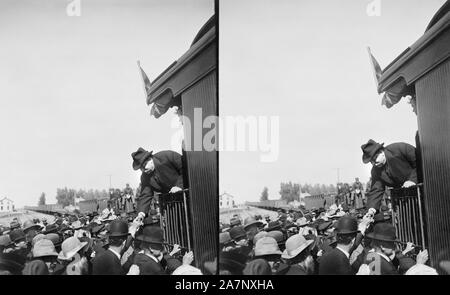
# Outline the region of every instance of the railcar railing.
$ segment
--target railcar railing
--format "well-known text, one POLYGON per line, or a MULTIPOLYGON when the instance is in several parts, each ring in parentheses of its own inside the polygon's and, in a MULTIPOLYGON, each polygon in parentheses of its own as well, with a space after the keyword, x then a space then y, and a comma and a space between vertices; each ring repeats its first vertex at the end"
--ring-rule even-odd
POLYGON ((420 245, 423 249, 427 247, 426 228, 424 213, 424 207, 422 195, 422 184, 407 188, 391 189, 392 213, 392 220, 393 224, 396 229, 397 237, 402 243, 411 242, 416 245, 420 245))

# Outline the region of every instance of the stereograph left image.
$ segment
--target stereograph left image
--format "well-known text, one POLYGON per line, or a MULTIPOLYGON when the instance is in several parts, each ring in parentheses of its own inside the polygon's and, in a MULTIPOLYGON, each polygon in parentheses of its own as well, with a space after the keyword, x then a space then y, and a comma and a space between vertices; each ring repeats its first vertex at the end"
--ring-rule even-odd
POLYGON ((18 275, 158 275, 215 274, 217 268, 218 196, 218 154, 215 137, 218 113, 217 76, 217 19, 213 0, 128 1, 72 0, 63 1, 1 0, 0 5, 0 132, 2 140, 0 150, 0 273, 18 275))

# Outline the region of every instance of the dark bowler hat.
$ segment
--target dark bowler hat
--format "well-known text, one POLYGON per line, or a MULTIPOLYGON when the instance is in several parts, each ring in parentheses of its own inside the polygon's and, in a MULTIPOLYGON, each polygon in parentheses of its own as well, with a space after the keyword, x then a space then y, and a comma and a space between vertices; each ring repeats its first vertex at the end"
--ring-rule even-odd
POLYGON ((239 218, 235 217, 234 217, 230 219, 230 227, 238 226, 241 225, 241 220, 239 218))
POLYGON ((240 239, 245 238, 247 237, 246 233, 243 227, 241 226, 236 226, 232 228, 229 231, 231 239, 235 241, 239 241, 240 239))
POLYGON ((362 145, 361 148, 363 152, 362 161, 366 164, 370 162, 379 150, 384 148, 384 143, 382 143, 380 144, 371 139, 369 139, 369 141, 365 144, 362 145))
POLYGON ((249 227, 253 225, 257 225, 255 226, 259 227, 264 224, 260 221, 255 219, 254 217, 250 216, 251 217, 247 217, 244 221, 244 228, 245 230, 249 227))
POLYGON ((122 220, 116 220, 112 221, 109 227, 109 234, 108 232, 109 237, 126 237, 128 234, 128 223, 122 220))
POLYGON ((136 238, 138 240, 150 243, 161 244, 164 242, 163 231, 160 227, 156 226, 148 226, 144 227, 140 235, 137 235, 136 238))
POLYGON ((367 234, 367 237, 376 240, 390 242, 399 242, 396 237, 395 227, 391 224, 387 223, 378 223, 374 225, 373 232, 367 234))
POLYGON ((271 221, 270 223, 269 221, 268 227, 264 230, 268 232, 281 229, 282 225, 282 223, 278 221, 271 221))
POLYGON ((134 170, 139 170, 146 161, 151 157, 153 152, 151 151, 149 152, 140 147, 137 151, 132 153, 131 155, 133 160, 133 164, 132 166, 134 170))
POLYGON ((349 216, 343 216, 337 221, 336 226, 336 232, 339 234, 350 234, 357 233, 358 231, 358 224, 356 218, 349 216))

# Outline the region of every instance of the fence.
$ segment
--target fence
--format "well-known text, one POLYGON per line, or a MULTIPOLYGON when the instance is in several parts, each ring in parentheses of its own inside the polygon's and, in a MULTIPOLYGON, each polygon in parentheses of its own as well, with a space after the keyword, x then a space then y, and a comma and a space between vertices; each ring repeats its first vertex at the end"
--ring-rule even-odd
POLYGON ((188 190, 184 190, 181 192, 158 195, 161 215, 161 224, 164 231, 164 237, 166 242, 172 245, 177 244, 189 250, 190 251, 192 247, 191 243, 192 239, 189 222, 188 205, 188 190))
POLYGON ((422 186, 420 185, 409 188, 391 189, 391 197, 393 213, 392 222, 396 229, 396 233, 399 240, 404 243, 411 242, 422 247, 424 249, 427 245, 426 232, 425 230, 426 226, 424 222, 424 209, 422 197, 422 186))

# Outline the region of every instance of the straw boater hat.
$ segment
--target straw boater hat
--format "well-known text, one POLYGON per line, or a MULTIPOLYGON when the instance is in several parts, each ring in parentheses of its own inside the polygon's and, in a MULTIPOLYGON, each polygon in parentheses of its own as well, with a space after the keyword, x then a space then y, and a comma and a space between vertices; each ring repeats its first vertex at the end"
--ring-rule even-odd
POLYGON ((304 236, 299 234, 298 234, 291 236, 286 242, 286 248, 281 257, 285 259, 290 259, 294 258, 307 248, 310 245, 315 241, 311 240, 306 240, 304 236))
POLYGON ((63 260, 71 260, 75 255, 80 250, 88 243, 86 242, 81 242, 78 238, 74 237, 69 237, 62 243, 61 248, 62 249, 58 256, 58 259, 63 260))

